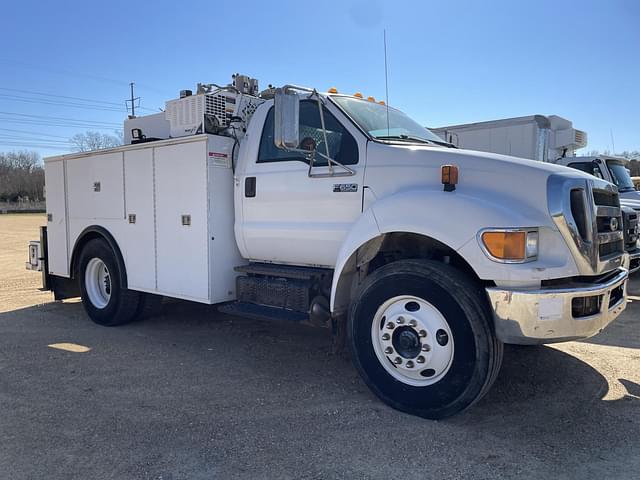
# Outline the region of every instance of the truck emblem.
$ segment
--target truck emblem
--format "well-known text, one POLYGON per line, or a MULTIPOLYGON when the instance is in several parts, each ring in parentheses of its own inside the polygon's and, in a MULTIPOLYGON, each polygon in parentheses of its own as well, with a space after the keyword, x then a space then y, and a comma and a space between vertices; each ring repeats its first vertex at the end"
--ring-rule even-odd
POLYGON ((333 187, 333 192, 336 193, 353 192, 357 192, 358 190, 358 184, 354 183, 348 183, 344 184, 334 184, 333 187))
POLYGON ((613 232, 617 231, 619 226, 619 222, 617 218, 616 217, 612 217, 610 220, 609 226, 611 231, 613 232))

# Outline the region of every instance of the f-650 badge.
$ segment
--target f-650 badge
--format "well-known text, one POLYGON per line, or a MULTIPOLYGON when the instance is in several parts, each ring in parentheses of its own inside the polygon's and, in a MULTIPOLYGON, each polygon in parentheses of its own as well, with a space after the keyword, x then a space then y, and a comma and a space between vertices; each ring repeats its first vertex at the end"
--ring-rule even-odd
POLYGON ((353 192, 357 192, 358 190, 358 184, 354 183, 347 183, 343 184, 334 184, 333 187, 333 192, 336 193, 353 192))

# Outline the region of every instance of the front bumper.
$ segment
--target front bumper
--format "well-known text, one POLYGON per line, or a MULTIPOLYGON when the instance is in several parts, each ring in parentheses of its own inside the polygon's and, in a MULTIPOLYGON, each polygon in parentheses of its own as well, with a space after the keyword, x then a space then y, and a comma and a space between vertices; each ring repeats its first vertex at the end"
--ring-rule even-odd
POLYGON ((540 344, 560 342, 591 337, 598 333, 624 311, 627 302, 626 285, 628 270, 619 268, 596 283, 587 283, 569 282, 565 285, 529 290, 506 289, 494 287, 486 289, 489 296, 494 315, 497 338, 506 343, 519 344, 540 344), (597 305, 595 313, 584 316, 576 316, 573 299, 589 298, 590 305, 597 305))

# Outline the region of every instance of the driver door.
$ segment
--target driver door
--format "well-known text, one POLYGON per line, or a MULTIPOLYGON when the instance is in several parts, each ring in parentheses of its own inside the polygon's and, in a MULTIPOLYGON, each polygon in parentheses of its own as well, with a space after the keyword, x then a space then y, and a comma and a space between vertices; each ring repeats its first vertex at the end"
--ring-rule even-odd
MULTIPOLYGON (((326 105, 323 110, 330 157, 353 170, 354 174, 347 176, 309 177, 309 160, 303 154, 279 149, 274 144, 274 106, 256 113, 252 120, 258 124, 262 115, 263 122, 258 151, 254 158, 249 158, 245 169, 237 180, 236 200, 242 202, 241 221, 239 232, 247 258, 256 261, 333 267, 339 250, 346 235, 362 211, 363 180, 366 149, 366 138, 332 105, 326 105)), ((303 145, 315 144, 317 150, 325 153, 324 137, 321 126, 318 103, 314 100, 302 100, 300 104, 300 140, 303 145)), ((317 155, 312 170, 314 174, 330 173, 326 161, 317 155)), ((334 166, 334 172, 345 172, 339 167, 334 166)))

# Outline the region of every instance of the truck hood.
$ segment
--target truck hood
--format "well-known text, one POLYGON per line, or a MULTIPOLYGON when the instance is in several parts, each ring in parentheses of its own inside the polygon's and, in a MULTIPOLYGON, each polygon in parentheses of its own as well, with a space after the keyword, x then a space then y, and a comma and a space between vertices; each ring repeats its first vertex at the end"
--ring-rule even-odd
POLYGON ((564 166, 498 154, 470 150, 411 145, 384 144, 370 141, 368 145, 365 184, 372 188, 376 195, 385 195, 395 190, 408 188, 412 186, 442 189, 440 169, 442 165, 452 164, 459 168, 459 183, 456 191, 493 198, 501 197, 534 205, 536 209, 547 211, 546 195, 547 181, 552 174, 589 180, 593 177, 581 171, 564 166))
POLYGON ((622 206, 626 206, 634 209, 635 210, 640 211, 640 192, 636 192, 635 198, 626 195, 635 193, 633 192, 625 192, 625 194, 621 194, 620 202, 622 206))

